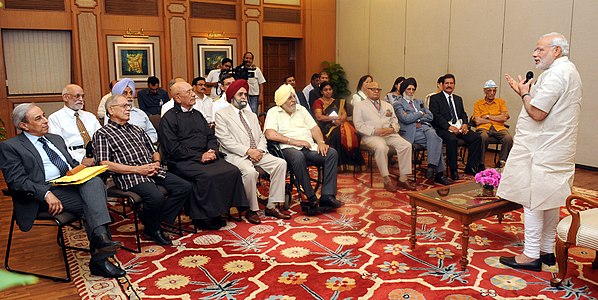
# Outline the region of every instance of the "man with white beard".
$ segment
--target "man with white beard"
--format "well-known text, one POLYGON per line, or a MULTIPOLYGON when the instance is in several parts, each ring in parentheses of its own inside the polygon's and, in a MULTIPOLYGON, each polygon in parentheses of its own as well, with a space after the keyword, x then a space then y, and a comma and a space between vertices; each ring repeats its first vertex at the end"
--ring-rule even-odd
POLYGON ((582 94, 582 85, 580 76, 575 66, 568 58, 569 46, 567 40, 562 34, 553 32, 544 35, 539 39, 533 52, 533 57, 537 68, 544 71, 533 86, 520 75, 516 80, 506 73, 506 80, 514 91, 521 96, 523 104, 517 123, 513 147, 508 157, 500 185, 496 196, 521 204, 524 208, 524 216, 525 240, 523 253, 513 257, 501 257, 500 262, 513 268, 535 271, 541 271, 543 263, 550 265, 555 265, 554 247, 556 227, 559 220, 559 207, 564 205, 566 198, 570 195, 575 167, 574 159, 582 94))

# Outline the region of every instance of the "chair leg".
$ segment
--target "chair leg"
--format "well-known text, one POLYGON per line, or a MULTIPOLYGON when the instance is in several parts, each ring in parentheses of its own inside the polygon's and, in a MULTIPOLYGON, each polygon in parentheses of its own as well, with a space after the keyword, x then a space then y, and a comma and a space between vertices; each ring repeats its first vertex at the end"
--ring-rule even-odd
POLYGON ((598 251, 595 251, 595 258, 593 262, 592 263, 592 269, 598 269, 598 251))
POLYGON ((138 212, 138 208, 135 204, 131 203, 131 210, 133 214, 133 219, 135 227, 136 245, 136 249, 133 249, 128 247, 122 246, 121 248, 127 251, 134 253, 140 253, 141 251, 141 242, 139 230, 139 226, 138 221, 139 223, 138 212))
POLYGON ((568 253, 569 243, 563 241, 559 238, 556 239, 555 253, 558 266, 558 273, 557 277, 551 279, 550 286, 556 287, 560 286, 566 274, 568 262, 567 261, 568 257, 568 253))

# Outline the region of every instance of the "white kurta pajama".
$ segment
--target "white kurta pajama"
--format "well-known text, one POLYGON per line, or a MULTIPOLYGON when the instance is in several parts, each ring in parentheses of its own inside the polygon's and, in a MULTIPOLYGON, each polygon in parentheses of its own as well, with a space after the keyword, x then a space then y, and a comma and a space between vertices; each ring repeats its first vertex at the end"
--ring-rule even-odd
POLYGON ((576 150, 577 133, 582 93, 582 83, 575 66, 566 56, 555 60, 549 68, 541 74, 530 90, 530 104, 549 114, 543 121, 534 121, 523 107, 517 122, 514 144, 507 160, 496 196, 521 204, 524 208, 525 242, 524 254, 531 258, 539 258, 540 252, 553 253, 555 232, 558 221, 558 208, 564 204, 571 191, 575 166, 574 157, 576 150))

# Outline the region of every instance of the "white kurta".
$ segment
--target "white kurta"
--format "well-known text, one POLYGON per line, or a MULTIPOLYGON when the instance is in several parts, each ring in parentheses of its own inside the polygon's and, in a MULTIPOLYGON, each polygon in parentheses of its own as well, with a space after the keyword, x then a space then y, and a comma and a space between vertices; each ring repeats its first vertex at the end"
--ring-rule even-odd
POLYGON ((497 193, 499 197, 521 204, 525 207, 532 209, 546 210, 562 206, 571 192, 575 165, 574 158, 576 147, 579 117, 582 94, 582 85, 580 76, 574 64, 566 57, 562 57, 555 60, 548 70, 542 73, 530 91, 531 105, 549 114, 543 121, 534 121, 523 107, 518 119, 514 139, 514 145, 509 155, 497 193))

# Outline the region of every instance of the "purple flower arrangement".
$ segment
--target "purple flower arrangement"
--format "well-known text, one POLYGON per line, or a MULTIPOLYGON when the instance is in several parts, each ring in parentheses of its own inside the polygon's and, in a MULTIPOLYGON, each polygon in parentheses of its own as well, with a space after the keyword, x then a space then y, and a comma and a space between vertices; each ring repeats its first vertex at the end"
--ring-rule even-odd
POLYGON ((496 169, 492 168, 491 168, 480 172, 475 175, 475 179, 476 183, 479 183, 485 186, 487 186, 498 187, 501 179, 501 175, 496 169))

